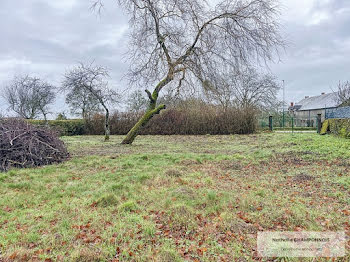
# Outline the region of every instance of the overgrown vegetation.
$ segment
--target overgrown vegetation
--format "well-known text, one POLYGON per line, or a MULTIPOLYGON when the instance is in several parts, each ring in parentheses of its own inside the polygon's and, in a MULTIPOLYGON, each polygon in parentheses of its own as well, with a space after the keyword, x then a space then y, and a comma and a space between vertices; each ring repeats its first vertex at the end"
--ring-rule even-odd
MULTIPOLYGON (((139 132, 144 135, 201 135, 210 134, 214 135, 223 134, 250 134, 255 132, 257 127, 257 121, 256 116, 257 112, 253 107, 239 108, 230 107, 223 111, 222 107, 195 100, 182 101, 183 104, 172 107, 164 111, 155 117, 139 132)), ((143 114, 143 112, 127 112, 125 113, 116 113, 111 116, 111 133, 115 135, 124 135, 134 126, 143 114)), ((103 115, 96 115, 87 122, 87 131, 89 134, 100 135, 103 131, 102 127, 103 119, 103 115)))
POLYGON ((321 131, 321 135, 322 133, 323 135, 329 133, 345 138, 350 138, 350 119, 328 119, 324 121, 321 131))
MULTIPOLYGON (((315 134, 261 134, 257 135, 203 136, 139 136, 132 147, 118 145, 123 137, 113 136, 109 144, 102 143, 102 137, 64 137, 73 158, 61 164, 34 169, 13 170, 0 174, 0 259, 12 261, 221 261, 253 261, 256 254, 256 231, 349 231, 350 141, 333 136, 319 136, 315 134)), ((349 261, 348 256, 338 261, 349 261)), ((316 261, 312 258, 302 261, 316 261)))
MULTIPOLYGON (((229 134, 249 134, 254 133, 257 129, 257 120, 256 118, 257 112, 253 107, 239 108, 230 107, 223 111, 221 107, 198 100, 185 100, 179 105, 173 106, 152 119, 150 123, 141 130, 141 134, 146 135, 202 135, 209 134, 216 135, 220 134, 224 135, 229 134)), ((105 117, 103 114, 96 114, 86 120, 56 120, 48 121, 48 125, 62 135, 68 136, 77 135, 102 135, 105 131, 104 127, 105 117)), ((112 135, 125 135, 136 123, 142 115, 142 111, 131 111, 127 112, 116 112, 111 115, 110 120, 110 129, 112 135)), ((38 125, 45 125, 45 121, 37 120, 30 120, 30 123, 38 125)))

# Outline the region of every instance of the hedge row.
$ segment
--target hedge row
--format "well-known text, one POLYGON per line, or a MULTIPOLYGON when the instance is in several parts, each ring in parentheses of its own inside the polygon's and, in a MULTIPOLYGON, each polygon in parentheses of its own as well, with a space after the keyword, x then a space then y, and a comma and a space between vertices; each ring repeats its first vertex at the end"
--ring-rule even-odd
POLYGON ((324 134, 330 133, 341 137, 347 138, 350 138, 350 119, 327 119, 329 120, 325 120, 322 127, 321 132, 322 136, 324 134))
MULTIPOLYGON (((237 109, 230 109, 223 111, 216 107, 205 106, 192 108, 173 108, 162 111, 160 115, 155 116, 141 131, 141 135, 202 135, 209 134, 213 135, 236 134, 247 134, 254 133, 257 128, 257 122, 255 110, 250 109, 239 110, 237 109)), ((116 135, 125 135, 132 128, 142 115, 142 113, 116 113, 111 116, 111 134, 116 135)), ((91 120, 86 123, 86 129, 89 135, 99 135, 103 134, 104 115, 95 115, 91 120)))
MULTIPOLYGON (((86 134, 86 127, 85 120, 79 119, 76 119, 72 120, 49 120, 47 124, 53 129, 57 131, 58 131, 59 135, 62 136, 67 136, 82 135, 86 134)), ((28 120, 29 123, 40 126, 45 126, 46 122, 43 120, 28 120)))
MULTIPOLYGON (((195 105, 185 106, 178 108, 172 108, 162 111, 161 114, 156 116, 142 129, 141 134, 146 135, 201 135, 210 134, 214 135, 235 134, 247 134, 254 133, 257 128, 257 122, 255 110, 249 108, 243 109, 238 109, 230 108, 224 111, 219 107, 206 104, 197 104, 195 105)), ((60 135, 64 136, 79 135, 104 135, 104 115, 96 114, 91 119, 86 121, 82 120, 60 120, 48 121, 49 126, 59 131, 60 135)), ((129 112, 115 113, 111 116, 110 122, 112 135, 125 135, 132 128, 142 115, 142 112, 137 113, 129 112)), ((28 120, 32 123, 38 125, 45 125, 45 121, 39 120, 28 120)))

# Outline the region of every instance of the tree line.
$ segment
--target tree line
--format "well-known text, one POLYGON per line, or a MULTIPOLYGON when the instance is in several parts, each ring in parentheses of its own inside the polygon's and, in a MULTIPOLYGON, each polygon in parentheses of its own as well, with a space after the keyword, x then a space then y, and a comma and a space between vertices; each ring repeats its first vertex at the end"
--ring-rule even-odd
MULTIPOLYGON (((279 12, 278 2, 274 0, 222 0, 215 4, 208 1, 198 0, 185 1, 173 0, 118 0, 119 7, 124 9, 130 18, 129 22, 130 30, 128 61, 130 66, 128 76, 130 85, 137 85, 146 91, 148 104, 144 114, 129 132, 122 143, 131 144, 142 128, 156 115, 166 108, 166 104, 161 103, 160 99, 165 90, 182 95, 190 90, 200 86, 213 97, 220 98, 227 94, 223 87, 232 83, 226 79, 226 75, 239 74, 254 65, 270 62, 285 44, 280 33, 280 27, 278 22, 279 12)), ((107 102, 112 102, 104 93, 106 86, 104 82, 105 71, 98 70, 98 74, 91 79, 85 74, 80 75, 73 71, 66 75, 67 81, 63 86, 71 90, 75 84, 81 84, 80 90, 89 91, 89 96, 99 101, 99 105, 105 109, 107 102), (96 91, 96 84, 103 84, 96 91), (87 85, 83 84, 86 79, 87 85)), ((239 96, 245 104, 257 98, 248 96, 246 92, 242 92, 239 96)), ((102 10, 103 0, 96 0, 93 6, 98 10, 102 10)), ((108 110, 106 110, 106 139, 108 139, 108 110)))
MULTIPOLYGON (((131 144, 144 126, 176 99, 185 97, 199 89, 204 98, 213 103, 222 105, 222 111, 230 107, 243 107, 252 105, 262 110, 278 105, 277 93, 280 87, 275 77, 268 74, 260 74, 257 69, 279 57, 279 53, 286 45, 281 34, 279 22, 279 0, 221 0, 216 4, 201 0, 182 1, 176 0, 118 0, 119 7, 124 9, 130 18, 129 23, 130 31, 128 59, 129 69, 127 76, 130 87, 135 86, 145 91, 145 96, 138 91, 133 93, 127 103, 132 110, 141 109, 145 112, 130 130, 122 143, 131 144)), ((105 139, 109 139, 110 128, 109 123, 110 107, 120 101, 120 95, 108 85, 108 71, 105 67, 92 64, 80 64, 66 73, 60 89, 67 93, 66 101, 74 113, 78 112, 86 119, 91 112, 102 110, 105 112, 105 139)), ((41 113, 45 119, 49 111, 48 106, 56 96, 52 85, 35 77, 25 76, 15 78, 10 85, 5 88, 4 95, 12 110, 24 118, 33 118, 41 113)), ((339 83, 339 99, 346 105, 349 100, 349 83, 339 83)), ((103 0, 96 0, 92 7, 102 12, 103 0)))
MULTIPOLYGON (((17 114, 20 118, 31 119, 42 118, 47 122, 47 116, 50 112, 50 107, 54 102, 56 97, 59 92, 64 91, 65 95, 65 102, 69 106, 71 114, 84 119, 89 120, 96 114, 105 111, 105 132, 106 140, 109 140, 110 130, 110 117, 111 111, 120 111, 115 107, 125 102, 127 111, 137 113, 146 112, 148 105, 148 100, 141 90, 134 90, 126 99, 122 99, 120 94, 111 88, 108 83, 109 75, 108 69, 102 66, 98 66, 93 63, 85 64, 81 63, 66 72, 60 86, 57 87, 37 77, 27 75, 21 76, 17 76, 7 85, 6 85, 2 94, 9 106, 9 109, 17 114)), ((249 69, 241 75, 229 75, 223 76, 219 79, 213 77, 211 81, 206 81, 201 85, 202 91, 200 100, 205 103, 209 103, 220 106, 224 112, 231 108, 254 108, 264 110, 270 110, 278 105, 277 101, 277 93, 280 87, 275 77, 269 74, 260 74, 254 69, 249 69)), ((166 104, 170 107, 178 107, 193 98, 193 92, 175 94, 168 89, 164 96, 160 97, 159 101, 166 104)), ((60 113, 57 119, 66 119, 65 115, 60 113)))
MULTIPOLYGON (((187 96, 200 88, 204 98, 213 103, 222 105, 222 111, 232 106, 237 107, 253 105, 261 110, 274 106, 278 103, 276 95, 280 87, 273 75, 259 74, 257 69, 278 58, 281 50, 283 51, 286 45, 282 35, 279 20, 280 13, 278 0, 222 0, 213 2, 200 0, 183 1, 175 0, 118 0, 119 7, 125 10, 129 17, 129 41, 128 62, 130 66, 127 76, 130 87, 135 86, 145 91, 144 95, 137 91, 132 94, 126 102, 131 110, 144 110, 143 117, 132 127, 122 143, 131 144, 140 131, 152 118, 163 110, 175 99, 187 96)), ((121 98, 108 84, 108 70, 104 67, 91 64, 81 64, 67 72, 61 88, 67 92, 66 102, 74 112, 79 111, 84 119, 89 117, 90 112, 104 110, 106 140, 109 135, 108 120, 111 106, 121 98)), ((41 114, 46 118, 48 107, 55 97, 54 88, 44 81, 30 76, 16 78, 5 90, 5 97, 11 109, 23 117, 28 118, 41 114), (44 94, 38 96, 38 92, 44 94), (21 90, 20 86, 26 87, 21 90)), ((343 83, 338 87, 345 105, 349 99, 349 84, 343 83)), ((103 0, 95 0, 92 7, 102 13, 103 0)))
POLYGON ((33 119, 37 118, 41 115, 47 122, 47 116, 50 112, 49 106, 54 103, 57 93, 63 91, 66 93, 66 102, 70 108, 72 113, 76 115, 80 115, 82 118, 87 119, 91 113, 105 111, 105 141, 109 140, 110 132, 109 118, 110 112, 110 106, 118 102, 120 97, 116 91, 109 87, 108 79, 109 75, 107 67, 97 66, 92 63, 88 64, 81 63, 69 71, 67 71, 60 87, 56 87, 37 77, 27 75, 23 76, 16 76, 3 90, 2 95, 8 103, 10 110, 16 113, 19 117, 27 119, 33 119))

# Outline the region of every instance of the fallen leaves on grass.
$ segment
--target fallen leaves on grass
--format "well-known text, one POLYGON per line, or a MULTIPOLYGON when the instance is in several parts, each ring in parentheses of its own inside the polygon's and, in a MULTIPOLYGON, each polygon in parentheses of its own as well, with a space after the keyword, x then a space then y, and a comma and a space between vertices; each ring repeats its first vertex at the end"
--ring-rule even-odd
POLYGON ((81 241, 88 244, 98 244, 102 242, 102 240, 101 236, 97 234, 95 229, 91 228, 91 224, 89 223, 88 223, 84 225, 73 225, 72 228, 75 229, 79 230, 79 231, 75 236, 75 240, 77 241, 81 241))

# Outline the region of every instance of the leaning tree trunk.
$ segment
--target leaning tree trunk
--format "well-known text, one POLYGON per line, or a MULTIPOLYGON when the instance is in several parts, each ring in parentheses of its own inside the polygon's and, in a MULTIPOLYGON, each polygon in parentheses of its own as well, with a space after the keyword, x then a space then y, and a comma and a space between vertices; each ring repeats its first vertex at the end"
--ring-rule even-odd
POLYGON ((167 107, 163 104, 157 106, 157 101, 160 90, 170 82, 173 80, 173 74, 174 73, 170 72, 165 79, 162 80, 156 87, 152 95, 150 91, 146 90, 145 91, 149 97, 150 103, 149 107, 145 114, 142 117, 134 126, 128 133, 122 142, 122 144, 132 144, 134 140, 139 133, 142 127, 143 127, 150 121, 152 117, 160 113, 160 111, 166 108, 167 107))
POLYGON ((110 131, 109 116, 109 112, 108 108, 105 108, 106 112, 105 117, 105 141, 109 141, 110 139, 110 131))
POLYGON ((132 144, 132 143, 138 134, 141 128, 145 126, 154 115, 159 114, 161 110, 165 109, 167 107, 164 105, 159 105, 159 106, 154 108, 154 109, 149 108, 143 116, 128 133, 124 140, 123 139, 122 144, 132 144))

